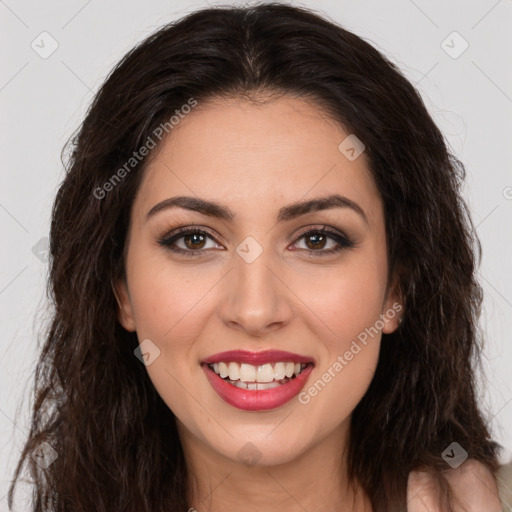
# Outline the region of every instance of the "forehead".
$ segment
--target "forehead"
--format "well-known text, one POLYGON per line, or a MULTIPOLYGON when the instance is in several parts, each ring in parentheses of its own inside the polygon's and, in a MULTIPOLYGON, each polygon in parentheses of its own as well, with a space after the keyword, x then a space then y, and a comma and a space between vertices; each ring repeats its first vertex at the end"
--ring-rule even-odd
POLYGON ((339 193, 365 206, 370 218, 381 198, 371 177, 364 152, 354 160, 349 160, 338 147, 350 134, 343 127, 326 116, 318 105, 308 100, 284 96, 279 98, 256 104, 245 99, 215 100, 197 106, 178 123, 164 140, 145 172, 136 201, 136 207, 150 208, 154 203, 176 195, 193 195, 229 203, 235 211, 245 212, 252 207, 257 211, 268 208, 275 203, 287 203, 314 196, 339 193))

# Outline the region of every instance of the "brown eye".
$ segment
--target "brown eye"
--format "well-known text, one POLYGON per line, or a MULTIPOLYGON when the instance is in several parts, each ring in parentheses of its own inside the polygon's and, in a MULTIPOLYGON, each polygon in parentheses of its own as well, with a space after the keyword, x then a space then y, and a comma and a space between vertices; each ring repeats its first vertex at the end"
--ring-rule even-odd
POLYGON ((181 237, 185 242, 185 246, 189 249, 203 249, 205 242, 205 236, 200 233, 196 232, 194 233, 188 234, 181 237))
POLYGON ((340 251, 344 249, 354 247, 356 244, 343 235, 323 228, 324 229, 319 229, 311 230, 302 234, 298 239, 298 241, 304 240, 306 247, 303 249, 299 247, 299 250, 304 250, 312 254, 320 256, 332 254, 340 251), (336 242, 333 245, 332 242, 336 242), (327 245, 331 243, 329 247, 327 245))
POLYGON ((313 249, 322 249, 325 247, 327 239, 330 238, 323 234, 317 233, 313 234, 310 234, 305 237, 308 248, 313 249))
POLYGON ((189 256, 195 256, 200 254, 208 249, 219 247, 215 242, 211 247, 207 247, 208 240, 216 242, 212 236, 208 232, 199 229, 183 228, 162 238, 158 241, 159 245, 164 246, 171 251, 189 256))
MULTIPOLYGON (((164 246, 173 252, 189 256, 199 256, 208 250, 217 248, 224 249, 221 245, 217 243, 213 236, 204 230, 191 228, 182 228, 165 236, 158 241, 159 245, 164 246), (207 247, 209 239, 214 242, 212 246, 207 247)), ((297 240, 296 244, 304 239, 306 248, 297 248, 313 255, 322 256, 332 254, 340 251, 344 249, 354 247, 356 244, 343 235, 323 228, 311 230, 302 234, 297 240)))

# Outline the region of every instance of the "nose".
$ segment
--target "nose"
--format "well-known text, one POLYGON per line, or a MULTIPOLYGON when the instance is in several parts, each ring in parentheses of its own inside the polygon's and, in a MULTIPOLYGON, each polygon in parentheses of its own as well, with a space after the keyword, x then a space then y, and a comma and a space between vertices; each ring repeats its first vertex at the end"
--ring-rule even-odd
POLYGON ((289 288, 281 278, 278 266, 275 261, 271 262, 270 251, 265 251, 253 262, 249 263, 237 254, 233 257, 233 267, 224 281, 224 288, 223 299, 219 313, 222 320, 228 327, 238 330, 254 337, 263 337, 267 334, 285 326, 289 323, 292 316, 291 298, 292 294, 289 288))

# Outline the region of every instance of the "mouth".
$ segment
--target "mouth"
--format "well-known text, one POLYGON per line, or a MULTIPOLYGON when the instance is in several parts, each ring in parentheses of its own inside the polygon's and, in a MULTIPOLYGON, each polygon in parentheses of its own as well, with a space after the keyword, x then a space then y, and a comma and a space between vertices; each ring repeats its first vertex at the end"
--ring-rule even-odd
POLYGON ((289 382, 299 376, 311 363, 294 363, 290 361, 284 362, 268 363, 256 366, 245 363, 240 363, 232 361, 209 364, 208 367, 218 376, 233 386, 242 389, 254 391, 258 391, 276 388, 289 382))
POLYGON ((273 409, 283 405, 299 394, 315 365, 313 359, 287 352, 279 351, 269 351, 257 353, 242 351, 231 351, 215 355, 204 360, 201 364, 212 387, 225 402, 239 409, 251 411, 259 411, 273 409))

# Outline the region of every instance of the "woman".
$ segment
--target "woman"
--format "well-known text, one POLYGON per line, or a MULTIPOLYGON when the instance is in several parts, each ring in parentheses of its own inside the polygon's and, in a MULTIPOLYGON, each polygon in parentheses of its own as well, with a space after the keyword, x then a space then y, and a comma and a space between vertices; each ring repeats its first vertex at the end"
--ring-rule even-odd
POLYGON ((476 403, 473 365, 478 355, 477 321, 482 293, 475 279, 476 236, 459 191, 465 169, 451 154, 415 90, 390 62, 358 37, 306 10, 273 3, 256 7, 204 9, 160 30, 126 55, 100 89, 75 140, 68 171, 54 204, 51 231, 51 290, 56 309, 37 370, 32 430, 16 472, 16 479, 26 457, 36 482, 34 510, 112 511, 253 510, 499 510, 496 488, 497 450, 476 403))

